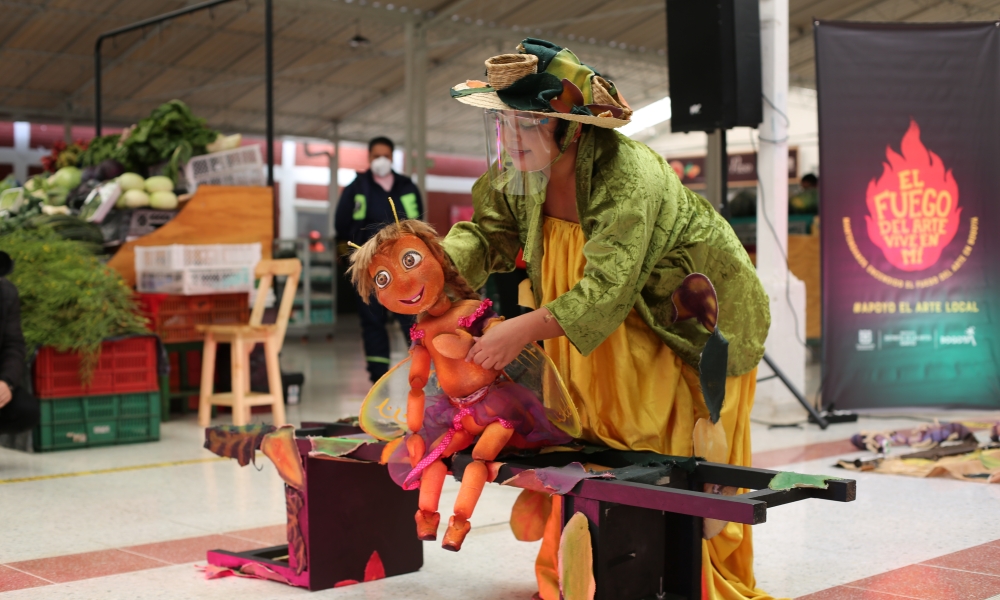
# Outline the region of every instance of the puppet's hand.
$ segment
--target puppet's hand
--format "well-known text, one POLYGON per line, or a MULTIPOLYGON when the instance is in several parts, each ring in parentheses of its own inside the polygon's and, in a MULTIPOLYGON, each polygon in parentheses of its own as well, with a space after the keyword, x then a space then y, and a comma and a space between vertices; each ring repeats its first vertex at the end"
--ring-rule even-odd
POLYGON ((525 333, 515 320, 496 322, 486 329, 481 337, 475 339, 475 344, 468 352, 466 359, 488 369, 501 370, 517 357, 531 338, 525 337, 525 333))

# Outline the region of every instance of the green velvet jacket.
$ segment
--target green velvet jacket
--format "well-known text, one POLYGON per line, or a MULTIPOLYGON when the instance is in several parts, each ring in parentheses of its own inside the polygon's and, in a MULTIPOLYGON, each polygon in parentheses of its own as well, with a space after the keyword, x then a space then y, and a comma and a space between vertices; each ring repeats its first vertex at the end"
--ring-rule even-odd
MULTIPOLYGON (((696 370, 709 333, 693 319, 672 325, 672 293, 689 273, 704 273, 715 286, 720 304, 719 327, 730 343, 728 373, 731 377, 750 372, 761 359, 770 322, 769 301, 747 254, 730 226, 706 200, 684 187, 666 161, 648 147, 611 130, 592 127, 581 138, 577 159, 577 208, 586 242, 583 250, 586 262, 583 278, 574 288, 546 305, 577 349, 586 356, 621 325, 632 307, 675 353, 696 370)), ((474 220, 454 225, 444 241, 445 250, 461 274, 476 288, 484 285, 489 273, 513 271, 518 252, 522 247, 537 305, 541 305, 544 195, 514 196, 492 189, 485 174, 473 185, 474 220)))

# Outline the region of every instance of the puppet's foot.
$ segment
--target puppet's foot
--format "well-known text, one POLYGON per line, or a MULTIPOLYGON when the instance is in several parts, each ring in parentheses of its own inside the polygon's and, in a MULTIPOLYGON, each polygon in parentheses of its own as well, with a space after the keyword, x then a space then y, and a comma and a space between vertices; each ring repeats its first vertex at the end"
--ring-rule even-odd
POLYGON ((440 520, 440 513, 422 510, 418 510, 415 515, 415 519, 417 528, 417 538, 423 541, 432 541, 436 540, 436 535, 440 520))
POLYGON ((471 529, 471 523, 467 520, 452 516, 449 522, 442 545, 443 549, 456 552, 460 550, 464 539, 471 529))

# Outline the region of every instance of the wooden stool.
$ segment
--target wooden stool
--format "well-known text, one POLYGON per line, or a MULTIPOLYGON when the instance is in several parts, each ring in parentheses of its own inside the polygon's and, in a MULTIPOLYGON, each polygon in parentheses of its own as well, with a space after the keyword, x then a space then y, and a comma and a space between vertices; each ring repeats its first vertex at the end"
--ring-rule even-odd
POLYGON ((279 358, 299 281, 302 265, 298 259, 262 260, 255 269, 255 274, 260 280, 249 325, 202 325, 197 329, 205 333, 199 408, 199 423, 203 428, 210 425, 212 406, 232 406, 233 425, 247 425, 251 419, 251 406, 271 405, 273 425, 280 426, 285 424, 285 412, 279 358), (231 347, 231 372, 232 392, 214 394, 214 381, 216 350, 218 343, 229 343, 231 347), (263 343, 266 359, 269 393, 250 392, 249 355, 257 343, 263 343), (287 276, 275 324, 262 324, 266 301, 275 276, 287 276))

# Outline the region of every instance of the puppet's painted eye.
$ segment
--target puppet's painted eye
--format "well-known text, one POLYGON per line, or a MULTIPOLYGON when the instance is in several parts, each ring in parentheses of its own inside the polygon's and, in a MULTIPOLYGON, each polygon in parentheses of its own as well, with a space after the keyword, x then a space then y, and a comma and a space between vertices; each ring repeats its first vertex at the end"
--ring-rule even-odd
POLYGON ((375 283, 379 289, 384 289, 390 283, 392 278, 388 271, 382 270, 377 273, 374 278, 375 283))
POLYGON ((409 270, 417 266, 422 260, 421 254, 416 251, 411 250, 404 254, 401 260, 402 265, 408 270, 409 270))

